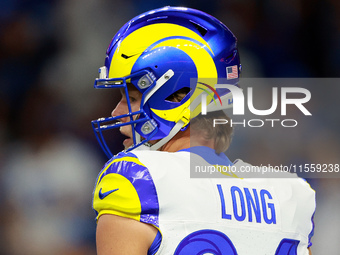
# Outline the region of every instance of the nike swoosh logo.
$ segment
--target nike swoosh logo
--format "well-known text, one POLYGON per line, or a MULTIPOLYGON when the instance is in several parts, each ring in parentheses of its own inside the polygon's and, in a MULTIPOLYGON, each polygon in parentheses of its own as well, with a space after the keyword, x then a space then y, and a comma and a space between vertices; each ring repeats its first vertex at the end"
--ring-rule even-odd
POLYGON ((112 193, 120 189, 117 188, 117 189, 110 190, 106 192, 102 193, 102 187, 99 191, 99 198, 102 200, 103 199, 112 193))
POLYGON ((138 53, 128 56, 124 54, 121 54, 121 58, 122 57, 126 59, 133 57, 139 54, 140 53, 138 53))

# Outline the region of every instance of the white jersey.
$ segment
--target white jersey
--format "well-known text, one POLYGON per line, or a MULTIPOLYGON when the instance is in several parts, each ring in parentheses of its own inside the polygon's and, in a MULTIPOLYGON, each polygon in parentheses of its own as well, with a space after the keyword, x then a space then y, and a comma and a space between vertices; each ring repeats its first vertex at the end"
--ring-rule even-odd
MULTIPOLYGON (((212 165, 233 165, 224 154, 216 155, 212 149, 205 147, 197 147, 196 152, 182 151, 174 153, 153 151, 138 151, 131 153, 121 153, 108 162, 98 177, 94 194, 93 206, 99 218, 101 214, 113 214, 134 219, 157 227, 161 234, 159 238, 160 245, 152 248, 155 252, 149 254, 192 254, 285 255, 307 255, 311 237, 313 233, 313 217, 315 209, 315 193, 306 181, 297 177, 291 178, 241 178, 225 175, 221 178, 191 178, 190 173, 194 158, 199 154, 199 158, 212 165)), ((241 160, 235 166, 244 164, 241 160)))

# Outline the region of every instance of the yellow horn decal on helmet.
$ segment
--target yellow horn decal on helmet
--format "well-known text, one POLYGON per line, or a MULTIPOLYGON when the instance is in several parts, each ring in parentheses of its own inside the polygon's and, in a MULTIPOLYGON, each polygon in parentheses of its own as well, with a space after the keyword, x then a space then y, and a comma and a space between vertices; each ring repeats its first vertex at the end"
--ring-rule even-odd
POLYGON ((180 120, 182 120, 185 124, 185 125, 189 123, 190 121, 190 110, 188 109, 190 104, 190 100, 187 100, 184 104, 178 107, 172 109, 166 110, 151 109, 155 114, 163 119, 168 120, 166 121, 176 122, 176 123, 180 120))
POLYGON ((188 37, 201 43, 212 53, 212 50, 205 40, 193 31, 189 29, 179 25, 166 23, 160 23, 156 24, 153 24, 139 28, 130 34, 122 41, 120 41, 118 46, 112 58, 109 73, 109 78, 118 78, 127 76, 131 74, 131 70, 134 64, 137 59, 149 46, 158 41, 165 38, 175 36, 184 37, 188 37), (124 59, 121 55, 123 54, 129 57, 124 59))
MULTIPOLYGON (((169 39, 158 44, 153 48, 170 47, 174 47, 179 49, 185 52, 192 60, 195 64, 197 71, 198 78, 197 82, 202 82, 210 84, 213 88, 217 82, 217 72, 214 61, 211 56, 204 47, 192 41, 184 39, 169 39)), ((186 118, 186 116, 181 115, 189 113, 184 109, 187 109, 192 101, 202 93, 202 90, 196 89, 190 99, 184 104, 172 109, 167 110, 163 110, 151 109, 155 114, 166 120, 176 122, 183 117, 186 118)), ((192 118, 196 116, 200 113, 201 109, 200 105, 195 109, 191 109, 191 116, 192 118)), ((210 98, 207 104, 213 99, 210 98)), ((188 86, 190 85, 190 81, 188 81, 188 86)))

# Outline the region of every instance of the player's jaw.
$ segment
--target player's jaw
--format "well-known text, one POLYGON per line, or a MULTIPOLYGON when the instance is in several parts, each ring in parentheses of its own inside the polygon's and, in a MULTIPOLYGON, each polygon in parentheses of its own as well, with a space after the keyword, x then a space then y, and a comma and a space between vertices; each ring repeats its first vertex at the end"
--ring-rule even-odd
MULTIPOLYGON (((121 89, 120 90, 122 97, 111 114, 112 117, 123 116, 128 113, 129 113, 129 105, 130 103, 131 111, 132 113, 138 111, 140 108, 141 103, 142 95, 132 84, 128 84, 128 94, 125 93, 125 90, 121 89)), ((133 141, 132 126, 130 125, 125 125, 120 127, 120 133, 127 137, 123 142, 124 148, 127 149, 133 145, 134 145, 133 141)), ((131 121, 130 117, 123 117, 119 119, 119 122, 124 123, 130 122, 131 121)), ((135 115, 134 114, 133 119, 136 120, 139 116, 135 115)))
POLYGON ((125 126, 121 126, 119 130, 122 135, 126 136, 126 138, 123 142, 124 148, 125 150, 132 146, 133 144, 132 128, 131 125, 127 125, 125 126))

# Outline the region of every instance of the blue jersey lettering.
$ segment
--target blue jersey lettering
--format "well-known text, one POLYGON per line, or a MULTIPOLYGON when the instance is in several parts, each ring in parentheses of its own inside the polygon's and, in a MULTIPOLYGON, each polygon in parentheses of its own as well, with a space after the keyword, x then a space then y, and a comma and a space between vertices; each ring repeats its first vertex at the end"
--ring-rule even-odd
POLYGON ((260 204, 258 196, 256 189, 253 189, 254 198, 251 194, 248 188, 244 188, 247 205, 248 211, 248 221, 251 222, 253 221, 252 216, 253 218, 253 213, 251 212, 254 212, 256 220, 257 223, 261 223, 261 211, 260 204))
POLYGON ((263 189, 263 190, 260 191, 261 200, 262 204, 262 207, 264 219, 267 224, 272 224, 270 223, 276 224, 276 222, 275 207, 273 203, 266 203, 266 200, 265 195, 270 199, 272 199, 272 197, 269 191, 263 189), (271 216, 271 218, 268 218, 267 210, 266 206, 267 206, 270 212, 271 216))
POLYGON ((233 218, 238 221, 243 221, 247 219, 249 223, 250 222, 262 223, 262 218, 266 224, 276 224, 276 218, 275 205, 272 196, 268 190, 262 189, 259 191, 255 189, 244 188, 242 189, 236 186, 231 186, 229 195, 223 191, 222 186, 218 184, 217 187, 219 193, 221 204, 221 216, 223 219, 232 220, 233 218), (231 201, 232 207, 234 208, 227 208, 226 201, 231 201))
POLYGON ((233 211, 235 219, 239 221, 244 221, 244 220, 246 216, 245 204, 244 197, 242 191, 238 187, 234 186, 232 186, 231 189, 231 193, 233 204, 233 211), (238 202, 239 200, 241 210, 241 214, 239 216, 238 211, 238 202), (238 195, 235 194, 238 193, 238 195))

